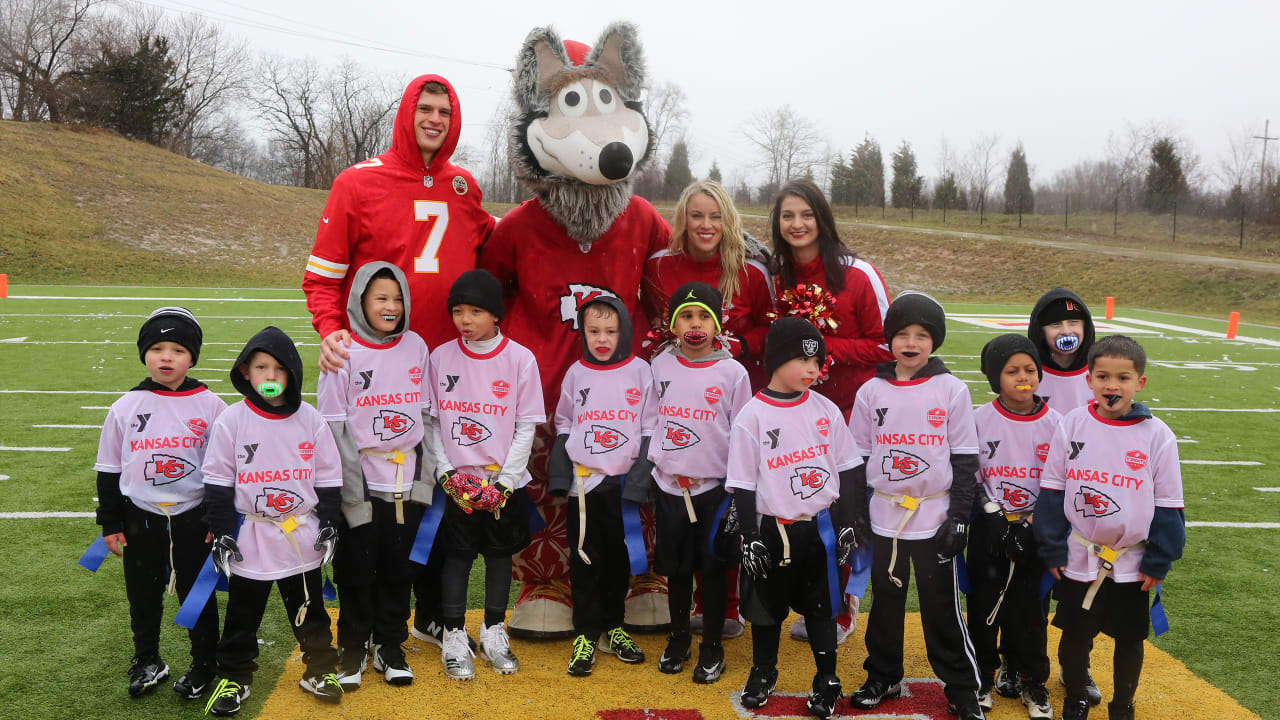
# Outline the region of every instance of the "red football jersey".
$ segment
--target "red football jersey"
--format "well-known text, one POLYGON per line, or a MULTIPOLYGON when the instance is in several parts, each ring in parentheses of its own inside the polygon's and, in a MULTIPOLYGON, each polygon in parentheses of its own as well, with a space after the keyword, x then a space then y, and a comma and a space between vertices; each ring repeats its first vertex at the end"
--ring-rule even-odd
POLYGON ((452 86, 441 76, 423 75, 408 84, 395 118, 392 147, 385 153, 344 170, 336 178, 322 214, 302 284, 315 327, 322 337, 347 326, 346 311, 351 275, 348 271, 376 259, 396 264, 406 273, 413 305, 409 326, 433 348, 456 336, 446 304, 451 284, 460 274, 475 267, 477 249, 494 228, 495 220, 481 207, 482 192, 469 172, 449 162, 461 130, 460 105, 452 86), (446 139, 428 167, 424 167, 412 124, 421 87, 430 80, 448 87, 452 114, 446 139))

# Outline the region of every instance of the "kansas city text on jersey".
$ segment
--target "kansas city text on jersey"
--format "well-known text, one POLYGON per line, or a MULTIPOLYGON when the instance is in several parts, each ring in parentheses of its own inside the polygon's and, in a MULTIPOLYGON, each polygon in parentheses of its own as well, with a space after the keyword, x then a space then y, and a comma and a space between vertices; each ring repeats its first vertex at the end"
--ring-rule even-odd
POLYGON ((825 456, 830 452, 831 444, 823 443, 804 449, 782 454, 767 458, 767 465, 770 470, 774 470, 803 461, 825 456))

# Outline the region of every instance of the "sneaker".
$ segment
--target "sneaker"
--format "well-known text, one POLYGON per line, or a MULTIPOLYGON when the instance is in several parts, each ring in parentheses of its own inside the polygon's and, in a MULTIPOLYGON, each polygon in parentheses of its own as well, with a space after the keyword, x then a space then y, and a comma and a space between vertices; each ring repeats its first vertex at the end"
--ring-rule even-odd
POLYGON ((299 682, 300 687, 305 691, 316 695, 320 701, 336 705, 341 701, 343 694, 343 689, 337 678, 335 673, 331 672, 323 675, 304 677, 299 682))
POLYGON ((217 716, 230 716, 239 712, 243 701, 250 696, 250 688, 248 684, 242 685, 229 679, 223 678, 218 681, 205 708, 205 713, 217 716))
POLYGON ((405 657, 402 647, 398 644, 392 645, 373 645, 373 664, 375 672, 382 672, 386 682, 394 686, 404 686, 412 683, 414 677, 405 657))
POLYGON ((980 707, 984 712, 992 710, 993 706, 993 701, 992 694, 994 683, 994 673, 982 672, 980 687, 978 691, 978 703, 980 707))
MULTIPOLYGON (((807 624, 804 617, 800 616, 792 625, 790 631, 790 635, 792 639, 800 641, 808 641, 807 624)), ((837 620, 836 635, 836 641, 837 645, 843 644, 852 632, 855 626, 852 621, 848 626, 837 620)))
POLYGON ((1006 663, 1003 660, 996 675, 995 690, 1000 696, 1008 698, 1020 698, 1022 689, 1021 684, 1021 679, 1018 673, 1010 671, 1006 663))
MULTIPOLYGON (((1090 706, 1096 706, 1100 704, 1102 700, 1102 695, 1090 674, 1086 669, 1086 675, 1085 698, 1090 706)), ((1058 677, 1061 685, 1065 688, 1065 682, 1063 679, 1061 668, 1060 667, 1058 677)))
POLYGON ((902 687, 900 683, 890 683, 880 680, 869 678, 864 684, 850 695, 849 702, 852 707, 858 709, 874 709, 885 699, 897 698, 901 695, 902 687))
MULTIPOLYGON (((443 648, 445 627, 437 622, 433 620, 421 626, 416 622, 410 629, 410 634, 417 639, 437 646, 443 648)), ((467 639, 470 650, 474 653, 478 646, 476 641, 470 637, 468 632, 467 639)))
POLYGON ((658 663, 658 670, 665 674, 677 674, 682 672, 684 662, 690 658, 691 636, 687 634, 679 635, 669 633, 667 645, 660 657, 658 663))
MULTIPOLYGON (((704 626, 704 617, 701 609, 695 607, 695 611, 690 615, 690 632, 696 634, 702 633, 704 626)), ((728 618, 726 618, 726 625, 728 622, 728 618)))
POLYGON ((726 667, 723 646, 718 643, 710 644, 705 642, 700 644, 700 648, 698 662, 693 673, 693 682, 700 684, 710 684, 716 682, 722 675, 726 667))
POLYGON ((957 716, 958 720, 986 720, 986 716, 980 706, 974 701, 969 701, 958 705, 948 702, 948 712, 957 716))
POLYGON ((741 705, 750 709, 756 709, 766 705, 770 696, 776 687, 778 675, 776 667, 764 669, 754 665, 750 671, 747 682, 740 696, 741 705))
POLYGON ((442 661, 445 667, 446 674, 450 679, 463 681, 473 679, 475 675, 474 665, 471 659, 474 655, 468 644, 466 631, 462 629, 445 630, 442 651, 442 661))
POLYGON ((1028 680, 1023 682, 1023 687, 1020 699, 1027 710, 1029 718, 1033 720, 1052 720, 1053 714, 1047 689, 1043 684, 1028 680))
POLYGON ((361 688, 362 674, 367 666, 367 645, 363 645, 357 648, 343 648, 338 666, 334 673, 345 693, 361 688))
POLYGON ((216 675, 212 666, 204 663, 193 663, 187 671, 178 679, 173 684, 174 691, 185 699, 198 699, 212 684, 216 675))
POLYGON ((841 695, 841 684, 837 676, 824 676, 820 674, 814 677, 811 692, 807 702, 806 707, 810 713, 819 718, 827 718, 831 716, 841 695))
POLYGON ((618 657, 622 662, 630 664, 641 663, 645 660, 644 652, 638 646, 624 628, 620 626, 609 630, 607 634, 602 634, 598 643, 598 649, 618 657))
POLYGON ((1132 703, 1121 705, 1114 701, 1108 702, 1108 716, 1109 720, 1134 720, 1135 714, 1135 708, 1132 703))
POLYGON ((743 636, 745 629, 745 623, 742 617, 739 615, 735 617, 726 617, 722 627, 721 639, 733 639, 743 636))
POLYGON ((162 681, 169 676, 169 666, 156 654, 149 658, 143 658, 135 657, 131 659, 131 665, 128 671, 129 680, 128 693, 131 697, 139 697, 150 692, 162 681))
POLYGON ((577 677, 585 677, 591 675, 595 660, 595 643, 585 635, 578 635, 573 642, 573 650, 567 671, 569 675, 577 677))
POLYGON ((519 668, 519 662, 510 649, 510 641, 503 622, 492 626, 486 626, 482 624, 480 634, 480 655, 490 662, 491 666, 496 673, 505 675, 515 673, 519 668))
POLYGON ((1086 697, 1072 698, 1068 697, 1064 702, 1061 720, 1088 720, 1090 705, 1086 697))

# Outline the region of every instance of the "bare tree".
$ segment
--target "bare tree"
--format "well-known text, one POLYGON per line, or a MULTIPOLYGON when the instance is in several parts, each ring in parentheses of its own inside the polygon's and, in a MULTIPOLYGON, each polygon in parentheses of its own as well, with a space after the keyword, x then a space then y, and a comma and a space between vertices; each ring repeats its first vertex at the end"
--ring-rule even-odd
POLYGON ((1228 147, 1224 155, 1219 159, 1216 175, 1228 191, 1238 187, 1241 193, 1247 193, 1250 187, 1257 185, 1259 176, 1258 167, 1260 153, 1258 145, 1252 138, 1253 132, 1246 128, 1235 134, 1228 134, 1228 147))
POLYGON ((351 59, 345 58, 330 76, 329 99, 329 112, 335 153, 333 175, 345 168, 378 154, 390 146, 395 111, 401 99, 397 89, 384 80, 365 72, 351 59))
POLYGON ((4 77, 5 111, 9 118, 17 120, 63 122, 66 101, 61 90, 69 81, 71 73, 91 44, 86 41, 86 27, 94 20, 90 10, 104 0, 3 0, 0 4, 0 77, 4 77))
POLYGON ((984 223, 985 203, 1000 166, 1000 161, 996 150, 998 143, 998 136, 993 133, 979 135, 972 143, 967 156, 968 181, 970 188, 970 202, 976 202, 979 212, 979 224, 984 223))
POLYGON ((261 120, 265 123, 273 162, 282 163, 289 169, 281 174, 288 183, 310 188, 324 188, 330 184, 333 176, 328 173, 331 168, 327 160, 324 105, 328 97, 315 60, 293 61, 265 55, 260 63, 259 75, 254 84, 253 102, 261 120))
POLYGON ((751 119, 744 132, 745 137, 760 153, 761 159, 758 165, 766 170, 768 177, 767 186, 777 187, 788 180, 806 173, 823 160, 824 138, 812 122, 796 114, 788 104, 774 110, 758 112, 751 119))
POLYGON ((226 146, 236 144, 238 124, 232 116, 236 106, 247 97, 251 59, 247 44, 243 39, 230 39, 215 25, 193 15, 183 15, 164 29, 171 42, 171 54, 176 66, 175 83, 185 88, 184 110, 166 146, 170 150, 204 162, 214 163, 217 156, 226 155, 226 146))
POLYGON ((519 202, 528 196, 511 167, 508 152, 508 138, 515 109, 513 101, 508 97, 496 108, 487 125, 484 144, 485 152, 482 161, 481 184, 486 200, 504 203, 512 203, 519 202))

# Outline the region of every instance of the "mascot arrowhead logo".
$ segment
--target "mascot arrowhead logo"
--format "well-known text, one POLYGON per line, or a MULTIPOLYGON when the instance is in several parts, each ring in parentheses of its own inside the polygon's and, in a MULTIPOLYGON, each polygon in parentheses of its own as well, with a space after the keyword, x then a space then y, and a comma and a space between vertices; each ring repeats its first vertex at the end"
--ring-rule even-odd
POLYGON ((293 492, 277 488, 265 488, 255 499, 255 511, 261 516, 271 518, 282 518, 293 514, 303 503, 302 497, 293 492))
POLYGON ((830 472, 826 468, 807 466, 797 466, 790 479, 792 493, 802 499, 809 499, 823 488, 830 477, 830 472))
POLYGON ((1105 517, 1117 513, 1121 508, 1112 498, 1101 492, 1088 486, 1080 486, 1074 498, 1074 507, 1076 511, 1086 518, 1094 517, 1098 518, 1105 517))
POLYGON ((196 466, 190 463, 183 458, 165 454, 153 454, 145 466, 144 478, 155 486, 161 486, 176 482, 190 475, 196 470, 196 466))
POLYGON ((888 456, 882 458, 882 471, 889 481, 897 481, 909 479, 929 469, 930 465, 923 459, 913 454, 896 449, 891 449, 888 456))
POLYGON ((691 429, 679 423, 668 421, 665 427, 661 442, 662 449, 668 451, 681 450, 695 445, 700 441, 700 437, 691 429))
POLYGON ((1004 481, 997 487, 1004 507, 1018 511, 1027 510, 1034 502, 1036 495, 1029 489, 1008 481, 1004 481))
POLYGON ((620 431, 603 425, 593 424, 584 435, 584 447, 593 455, 608 453, 626 444, 629 438, 620 431))
POLYGON ((412 417, 403 413, 387 409, 382 409, 379 414, 372 419, 372 432, 381 440, 389 440, 401 436, 413 428, 415 423, 412 417))
POLYGON ((573 330, 579 330, 578 321, 578 310, 582 305, 604 297, 617 297, 617 295, 607 288, 581 283, 567 283, 567 292, 561 295, 559 299, 559 305, 561 321, 570 325, 573 330))
POLYGON ((482 442, 492 436, 491 430, 478 421, 462 415, 453 424, 451 430, 451 437, 461 446, 470 446, 482 442))

